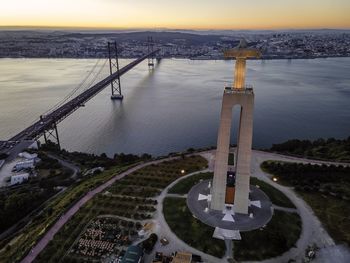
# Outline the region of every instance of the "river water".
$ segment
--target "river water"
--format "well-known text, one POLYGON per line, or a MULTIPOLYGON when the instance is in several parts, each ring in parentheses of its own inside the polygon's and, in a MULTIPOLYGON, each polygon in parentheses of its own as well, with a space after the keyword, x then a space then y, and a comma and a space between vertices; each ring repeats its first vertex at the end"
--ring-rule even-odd
MULTIPOLYGON (((147 61, 143 62, 122 77, 121 81, 124 97, 123 101, 110 101, 110 87, 107 88, 58 125, 62 146, 67 149, 112 155, 117 152, 132 153, 150 153, 154 155, 160 155, 193 147, 203 147, 216 145, 223 87, 232 80, 233 61, 195 61, 183 59, 164 59, 150 72, 147 67, 147 61)), ((350 58, 327 58, 329 59, 252 61, 248 61, 247 83, 253 84, 255 93, 254 134, 253 144, 255 148, 263 148, 293 138, 314 139, 320 137, 329 137, 344 138, 350 135, 350 58)), ((81 82, 98 60, 92 59, 0 59, 0 139, 7 139, 36 120, 39 116, 61 100, 81 82)), ((236 131, 233 127, 232 143, 235 142, 236 131)), ((121 60, 123 66, 132 60, 121 60)), ((107 74, 109 68, 105 67, 102 73, 107 74)))

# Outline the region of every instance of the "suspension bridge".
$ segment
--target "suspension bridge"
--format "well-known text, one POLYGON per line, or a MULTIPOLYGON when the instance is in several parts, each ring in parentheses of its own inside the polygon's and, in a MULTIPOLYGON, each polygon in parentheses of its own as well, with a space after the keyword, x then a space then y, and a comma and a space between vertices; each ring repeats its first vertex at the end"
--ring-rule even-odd
POLYGON ((121 90, 120 81, 120 77, 126 73, 144 60, 148 58, 148 67, 153 67, 153 60, 156 53, 160 51, 160 49, 154 50, 153 38, 148 38, 148 48, 147 53, 123 67, 119 69, 118 50, 116 42, 112 43, 108 43, 108 58, 97 71, 99 60, 95 64, 90 72, 79 85, 75 88, 60 101, 45 113, 41 115, 39 119, 18 133, 7 141, 0 141, 0 153, 4 153, 8 155, 14 157, 26 148, 36 140, 43 136, 46 143, 47 143, 49 136, 53 138, 60 148, 59 134, 58 136, 57 124, 61 122, 79 108, 85 106, 85 103, 91 99, 108 86, 111 85, 111 99, 123 100, 123 96, 121 90), (109 75, 96 82, 97 79, 105 67, 108 60, 109 62, 109 75), (98 72, 92 77, 94 71, 98 72), (80 92, 77 96, 78 90, 80 92))

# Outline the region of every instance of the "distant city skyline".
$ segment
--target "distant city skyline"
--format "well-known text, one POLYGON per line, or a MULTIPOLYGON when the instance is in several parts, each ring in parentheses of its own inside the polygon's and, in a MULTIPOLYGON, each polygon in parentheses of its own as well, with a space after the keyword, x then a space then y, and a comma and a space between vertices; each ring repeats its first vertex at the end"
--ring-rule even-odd
POLYGON ((192 1, 180 0, 176 1, 164 0, 52 0, 14 0, 10 1, 2 0, 1 7, 0 26, 5 27, 9 26, 32 27, 62 27, 85 28, 132 29, 136 28, 141 29, 184 29, 221 30, 230 29, 234 30, 293 29, 314 29, 329 28, 350 29, 350 19, 348 15, 350 10, 350 0, 310 0, 306 1, 298 0, 267 0, 263 1, 259 0, 243 1, 221 0, 214 1, 210 0, 192 1))

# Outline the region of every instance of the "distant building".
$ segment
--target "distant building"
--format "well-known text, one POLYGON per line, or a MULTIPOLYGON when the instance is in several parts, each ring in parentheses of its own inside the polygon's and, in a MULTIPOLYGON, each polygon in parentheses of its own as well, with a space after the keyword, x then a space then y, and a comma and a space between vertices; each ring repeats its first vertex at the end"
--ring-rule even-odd
POLYGON ((29 174, 27 173, 22 173, 24 174, 20 174, 11 176, 11 180, 10 184, 11 186, 16 184, 20 184, 23 183, 23 182, 28 180, 29 176, 29 174))
POLYGON ((31 168, 35 168, 34 167, 35 162, 34 159, 30 160, 23 161, 16 163, 15 168, 14 166, 15 170, 19 171, 23 169, 31 168))
POLYGON ((129 246, 121 262, 122 263, 139 263, 143 262, 143 251, 140 247, 136 246, 129 246))

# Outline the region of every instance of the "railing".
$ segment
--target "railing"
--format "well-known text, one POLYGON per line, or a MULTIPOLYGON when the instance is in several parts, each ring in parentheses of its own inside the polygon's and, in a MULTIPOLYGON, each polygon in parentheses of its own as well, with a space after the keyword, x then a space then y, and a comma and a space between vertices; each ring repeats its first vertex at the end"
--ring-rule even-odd
POLYGON ((239 93, 252 94, 253 92, 253 85, 249 84, 246 84, 243 88, 237 89, 231 86, 225 86, 224 93, 232 94, 235 93, 239 93))

